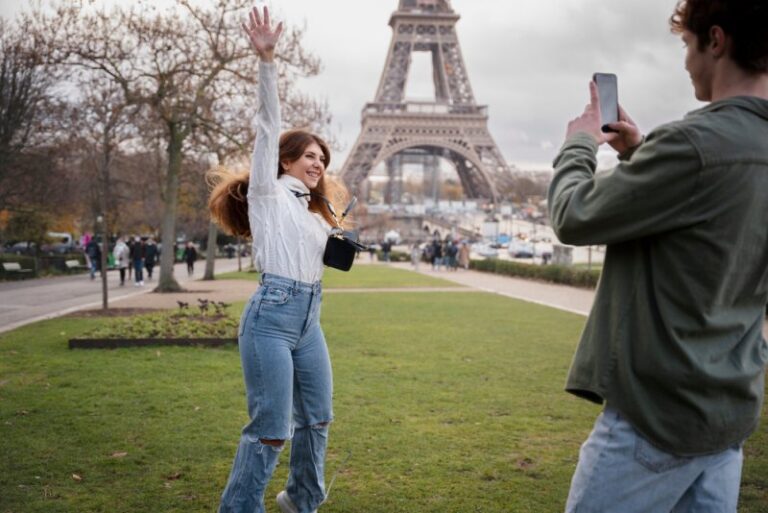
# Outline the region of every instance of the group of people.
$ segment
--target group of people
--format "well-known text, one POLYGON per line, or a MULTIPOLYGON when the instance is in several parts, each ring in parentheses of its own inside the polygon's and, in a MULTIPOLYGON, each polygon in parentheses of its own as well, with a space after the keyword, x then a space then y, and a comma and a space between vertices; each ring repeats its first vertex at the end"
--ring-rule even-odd
MULTIPOLYGON (((129 282, 133 279, 134 286, 139 287, 144 286, 145 274, 148 281, 152 281, 154 268, 159 261, 160 250, 153 237, 127 236, 119 236, 116 241, 112 253, 115 268, 119 270, 120 286, 124 286, 126 282, 126 275, 129 282)), ((84 250, 91 279, 95 279, 96 272, 101 272, 102 247, 95 238, 87 236, 84 246, 84 250)), ((198 253, 194 244, 189 240, 185 245, 181 258, 186 264, 189 277, 194 274, 194 264, 198 258, 198 253)), ((178 249, 174 245, 174 252, 178 249)))
MULTIPOLYGON (((157 245, 151 237, 145 240, 140 237, 118 237, 112 252, 115 267, 120 271, 120 286, 125 286, 126 272, 130 282, 132 273, 135 277, 134 286, 144 286, 144 270, 146 269, 148 279, 152 279, 153 270, 158 260, 159 252, 157 245)), ((102 246, 94 237, 85 235, 84 251, 91 280, 95 279, 96 273, 102 271, 102 246)))
POLYGON ((146 271, 147 280, 152 280, 153 270, 158 260, 159 254, 158 246, 152 237, 145 239, 138 236, 134 237, 119 237, 113 250, 115 265, 119 271, 120 275, 120 286, 124 286, 127 272, 129 282, 131 279, 132 272, 134 276, 134 286, 144 286, 144 271, 146 271))
MULTIPOLYGON (((623 108, 618 123, 603 124, 596 85, 590 82, 590 100, 583 114, 568 124, 565 142, 557 155, 548 204, 553 229, 563 243, 607 246, 600 284, 567 380, 567 390, 604 408, 581 449, 565 507, 566 512, 736 512, 744 443, 760 420, 768 348, 761 332, 768 293, 768 51, 768 4, 763 0, 679 0, 669 23, 686 46, 685 64, 697 99, 709 104, 644 136, 623 108), (613 170, 595 174, 598 146, 606 142, 619 152, 620 162, 613 170)), ((208 202, 217 223, 235 236, 251 237, 256 268, 261 272, 261 285, 244 308, 238 333, 249 420, 242 430, 232 469, 220 501, 219 513, 264 513, 264 493, 286 442, 291 439, 290 470, 285 489, 275 497, 281 513, 315 513, 326 498, 324 467, 330 425, 333 419, 331 362, 319 319, 324 250, 336 216, 328 204, 340 196, 324 173, 330 162, 329 146, 318 136, 298 129, 280 135, 281 121, 274 50, 284 25, 272 26, 267 9, 253 10, 244 29, 260 61, 258 130, 249 173, 222 175, 208 202)), ((444 259, 448 249, 438 242, 432 245, 435 263, 444 259)))
POLYGON ((446 270, 455 271, 460 267, 465 270, 469 268, 470 258, 470 244, 466 241, 457 241, 449 238, 443 242, 437 239, 423 246, 418 242, 411 247, 411 263, 417 271, 421 261, 429 262, 433 270, 439 271, 442 265, 446 270))

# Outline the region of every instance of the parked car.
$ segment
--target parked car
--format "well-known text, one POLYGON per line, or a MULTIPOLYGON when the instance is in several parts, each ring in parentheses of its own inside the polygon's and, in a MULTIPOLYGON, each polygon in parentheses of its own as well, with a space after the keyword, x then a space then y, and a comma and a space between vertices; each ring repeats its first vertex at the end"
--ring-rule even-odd
POLYGON ((42 246, 41 248, 44 253, 56 253, 61 254, 74 251, 75 247, 73 238, 71 234, 64 232, 47 232, 47 237, 51 242, 42 246))
POLYGON ((526 241, 523 241, 519 239, 513 239, 509 244, 508 249, 509 255, 514 258, 533 258, 534 254, 534 248, 532 244, 526 241))
POLYGON ((489 244, 483 243, 477 243, 472 246, 471 250, 478 255, 487 258, 494 258, 498 257, 498 250, 489 244))
POLYGON ((7 248, 6 252, 18 255, 32 255, 35 251, 36 245, 34 242, 25 241, 21 242, 17 242, 11 245, 7 248))

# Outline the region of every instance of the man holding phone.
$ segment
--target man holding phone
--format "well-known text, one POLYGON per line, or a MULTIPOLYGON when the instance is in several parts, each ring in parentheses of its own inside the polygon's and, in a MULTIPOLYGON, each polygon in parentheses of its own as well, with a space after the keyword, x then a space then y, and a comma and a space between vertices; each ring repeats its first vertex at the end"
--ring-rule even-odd
POLYGON ((768 347, 762 333, 768 290, 768 36, 768 3, 763 0, 680 0, 670 21, 673 32, 680 33, 687 48, 685 65, 693 84, 696 98, 710 103, 679 121, 665 124, 644 137, 621 107, 618 121, 607 126, 616 133, 605 133, 596 83, 590 83, 590 102, 583 114, 569 123, 566 140, 554 163, 556 172, 548 193, 551 224, 562 242, 579 245, 607 244, 607 251, 596 298, 568 375, 567 391, 606 406, 581 449, 566 507, 566 512, 736 512, 739 493, 743 442, 756 429, 763 400, 768 347), (597 147, 606 142, 619 152, 620 163, 610 171, 595 175, 597 147))

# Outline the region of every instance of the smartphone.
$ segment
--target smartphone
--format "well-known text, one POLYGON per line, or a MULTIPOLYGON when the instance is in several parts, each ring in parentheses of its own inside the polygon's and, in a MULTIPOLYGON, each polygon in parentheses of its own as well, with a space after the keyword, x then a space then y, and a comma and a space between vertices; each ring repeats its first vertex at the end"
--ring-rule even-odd
POLYGON ((601 111, 602 121, 602 132, 614 132, 616 131, 605 126, 610 123, 614 123, 619 120, 618 103, 617 78, 616 74, 604 73, 593 73, 593 80, 597 85, 601 111))

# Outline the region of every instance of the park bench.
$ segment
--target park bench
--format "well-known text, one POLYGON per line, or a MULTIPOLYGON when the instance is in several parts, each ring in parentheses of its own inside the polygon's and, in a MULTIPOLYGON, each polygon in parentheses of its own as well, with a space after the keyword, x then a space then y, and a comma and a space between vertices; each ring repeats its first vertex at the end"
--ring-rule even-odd
POLYGON ((67 270, 86 269, 88 268, 88 266, 80 263, 81 262, 76 259, 72 259, 70 260, 66 260, 65 263, 67 270))
POLYGON ((14 274, 19 273, 17 274, 31 273, 34 271, 31 269, 23 269, 18 262, 2 262, 2 266, 5 273, 14 274))

